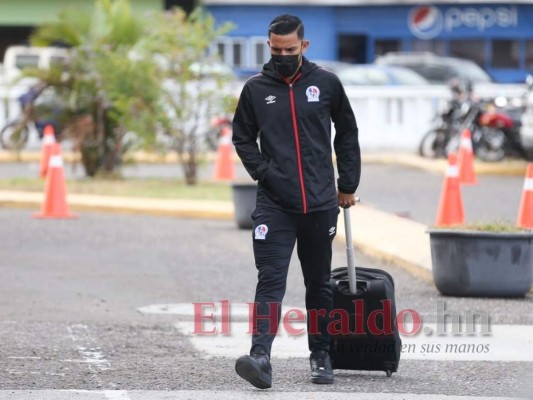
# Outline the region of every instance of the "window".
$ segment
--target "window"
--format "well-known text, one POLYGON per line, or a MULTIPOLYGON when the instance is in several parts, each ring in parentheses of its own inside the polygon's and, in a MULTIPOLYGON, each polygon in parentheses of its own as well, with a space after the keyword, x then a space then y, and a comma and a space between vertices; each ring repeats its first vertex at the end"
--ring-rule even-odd
POLYGON ((339 61, 347 62, 352 63, 367 63, 367 47, 368 37, 365 35, 352 35, 340 34, 338 37, 338 55, 339 61))
POLYGON ((67 58, 66 57, 58 56, 51 56, 49 62, 50 66, 56 66, 62 68, 60 69, 65 69, 67 66, 69 62, 67 58))
POLYGON ((217 50, 216 52, 221 59, 224 60, 225 58, 225 44, 223 43, 217 43, 217 50))
POLYGON ((419 65, 417 66, 413 66, 413 69, 421 75, 425 77, 428 81, 433 82, 445 83, 454 77, 453 71, 451 70, 449 66, 443 65, 419 65))
POLYGON ((494 68, 519 68, 519 58, 518 60, 519 48, 517 40, 494 40, 492 43, 492 63, 491 63, 494 68))
POLYGON ((242 66, 242 53, 243 51, 242 46, 243 48, 242 43, 233 43, 233 59, 231 65, 239 67, 240 66, 242 66))
POLYGON ((526 68, 527 69, 531 71, 533 71, 533 40, 526 40, 525 58, 526 68))
POLYGON ((258 65, 264 64, 266 60, 265 61, 264 52, 264 45, 260 43, 256 43, 255 46, 255 64, 258 65))
POLYGON ((485 59, 485 49, 483 40, 450 40, 450 56, 471 60, 481 66, 484 65, 485 59))
POLYGON ((211 49, 218 54, 223 62, 232 67, 241 68, 260 68, 270 59, 270 51, 265 37, 252 37, 248 38, 236 37, 219 37, 211 49))
POLYGON ((223 62, 231 66, 236 67, 241 67, 246 59, 245 56, 245 45, 246 41, 242 38, 232 37, 221 37, 216 40, 215 45, 216 52, 223 62))
POLYGON ((430 52, 438 55, 445 56, 445 42, 438 40, 413 40, 412 45, 412 50, 416 52, 430 52))
POLYGON ((393 39, 387 40, 376 40, 375 43, 375 56, 383 55, 389 52, 394 52, 401 51, 401 42, 398 40, 393 39))
POLYGON ((250 49, 250 56, 249 58, 250 62, 248 66, 254 68, 259 68, 269 61, 270 57, 270 50, 268 46, 266 37, 253 37, 249 39, 250 49))
POLYGON ((212 52, 216 52, 225 63, 232 67, 241 68, 260 68, 270 59, 270 51, 265 37, 253 37, 249 38, 229 37, 219 37, 212 48, 212 52))
POLYGON ((15 64, 16 68, 20 69, 24 69, 29 67, 36 68, 38 67, 39 63, 39 56, 37 55, 17 55, 16 58, 15 64))

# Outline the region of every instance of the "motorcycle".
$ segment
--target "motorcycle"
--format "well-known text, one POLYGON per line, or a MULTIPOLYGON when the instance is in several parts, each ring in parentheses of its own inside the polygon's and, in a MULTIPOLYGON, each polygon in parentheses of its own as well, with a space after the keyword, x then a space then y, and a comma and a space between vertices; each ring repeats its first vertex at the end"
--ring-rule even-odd
POLYGON ((521 145, 525 152, 527 160, 533 160, 533 75, 528 75, 526 79, 527 91, 524 97, 525 103, 525 110, 522 114, 520 119, 521 125, 519 132, 519 137, 521 145))
MULTIPOLYGON (((526 157, 519 140, 520 117, 515 114, 520 111, 508 109, 499 110, 494 109, 482 114, 479 119, 478 123, 481 129, 485 129, 486 135, 490 135, 490 148, 494 158, 486 161, 500 161, 506 156, 516 156, 524 158, 526 157)), ((484 159, 483 154, 475 154, 484 159)))
MULTIPOLYGON (((453 109, 447 122, 427 133, 423 138, 419 147, 419 154, 426 157, 445 157, 451 152, 456 152, 459 148, 461 133, 467 128, 471 131, 473 152, 480 159, 487 162, 495 162, 500 161, 506 156, 511 156, 523 158, 529 160, 533 159, 533 96, 530 92, 533 85, 533 78, 530 78, 529 94, 531 98, 528 115, 521 106, 498 106, 498 101, 483 101, 475 100, 470 94, 460 105, 456 105, 453 109), (523 117, 531 127, 529 130, 521 128, 523 117)), ((441 121, 446 121, 443 117, 441 121)))
POLYGON ((449 82, 449 87, 452 96, 451 100, 447 103, 446 108, 434 116, 433 126, 423 137, 419 145, 418 151, 421 156, 429 158, 448 157, 450 143, 461 128, 467 115, 469 108, 464 105, 472 100, 472 86, 467 82, 460 81, 455 79, 449 82))
POLYGON ((467 104, 468 109, 464 124, 455 137, 453 143, 450 143, 448 151, 457 151, 460 143, 460 138, 464 129, 469 129, 471 133, 473 151, 476 157, 486 162, 495 162, 500 161, 506 156, 506 135, 502 127, 511 127, 510 118, 504 114, 500 113, 486 112, 492 108, 492 102, 488 101, 479 101, 467 104))
POLYGON ((499 139, 496 141, 494 149, 504 154, 500 158, 505 156, 518 157, 529 161, 533 161, 533 131, 532 127, 533 103, 532 93, 533 83, 533 77, 529 76, 527 80, 527 89, 521 99, 515 99, 519 103, 516 105, 508 105, 506 101, 502 102, 498 107, 498 99, 495 100, 496 106, 493 106, 479 118, 479 126, 492 129, 493 135, 499 139))
POLYGON ((433 122, 433 126, 423 137, 419 145, 418 151, 419 155, 428 158, 437 158, 446 157, 448 152, 447 148, 450 141, 453 137, 461 124, 464 117, 461 110, 461 104, 456 101, 452 101, 446 111, 436 115, 433 122))

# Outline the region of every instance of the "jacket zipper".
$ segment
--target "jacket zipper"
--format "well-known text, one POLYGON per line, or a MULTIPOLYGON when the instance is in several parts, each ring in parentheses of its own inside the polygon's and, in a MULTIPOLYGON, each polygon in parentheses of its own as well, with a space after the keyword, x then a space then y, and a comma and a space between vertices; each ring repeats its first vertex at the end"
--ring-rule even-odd
POLYGON ((293 126, 294 136, 295 137, 296 149, 298 168, 303 208, 303 213, 306 214, 307 212, 307 204, 302 164, 301 158, 300 145, 299 134, 296 116, 296 112, 295 105, 293 87, 294 83, 300 78, 301 74, 298 74, 295 78, 289 85, 290 97, 291 110, 293 126))

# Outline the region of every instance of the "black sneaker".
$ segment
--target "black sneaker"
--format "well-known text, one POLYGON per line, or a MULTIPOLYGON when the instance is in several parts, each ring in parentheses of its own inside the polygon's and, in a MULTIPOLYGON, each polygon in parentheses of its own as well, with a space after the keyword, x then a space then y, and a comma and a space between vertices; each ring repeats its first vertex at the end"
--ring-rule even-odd
POLYGON ((235 369, 238 375, 259 389, 267 389, 271 387, 272 381, 272 377, 271 366, 268 355, 264 352, 253 352, 250 356, 246 355, 239 358, 236 362, 235 369))
POLYGON ((311 382, 317 384, 332 384, 334 377, 330 358, 328 352, 323 350, 312 351, 310 358, 311 374, 311 382))

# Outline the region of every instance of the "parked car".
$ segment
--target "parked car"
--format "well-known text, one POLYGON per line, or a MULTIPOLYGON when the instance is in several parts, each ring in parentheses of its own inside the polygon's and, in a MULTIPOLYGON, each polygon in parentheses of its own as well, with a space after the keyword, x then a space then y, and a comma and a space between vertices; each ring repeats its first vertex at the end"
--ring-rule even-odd
POLYGON ((391 52, 377 58, 375 62, 376 65, 398 66, 408 68, 416 72, 426 78, 430 83, 437 84, 446 84, 452 79, 456 79, 478 83, 489 83, 493 81, 491 77, 479 66, 471 60, 451 57, 443 57, 427 52, 414 52, 410 53, 398 52, 391 52))
POLYGON ((21 71, 27 68, 49 68, 50 65, 54 64, 58 64, 62 65, 68 62, 68 50, 64 48, 52 47, 39 47, 17 46, 11 46, 7 48, 4 56, 2 72, 5 79, 9 81, 20 76, 21 71))
MULTIPOLYGON (((335 73, 345 85, 419 85, 430 84, 425 78, 408 68, 390 66, 379 66, 371 64, 353 64, 345 62, 326 60, 310 60, 318 65, 335 73)), ((241 80, 246 80, 261 71, 257 69, 241 69, 236 71, 237 77, 241 80)))
POLYGON ((413 85, 424 85, 429 83, 425 78, 413 71, 407 68, 392 66, 387 66, 368 64, 353 64, 335 61, 315 61, 318 65, 335 73, 345 85, 413 85))

